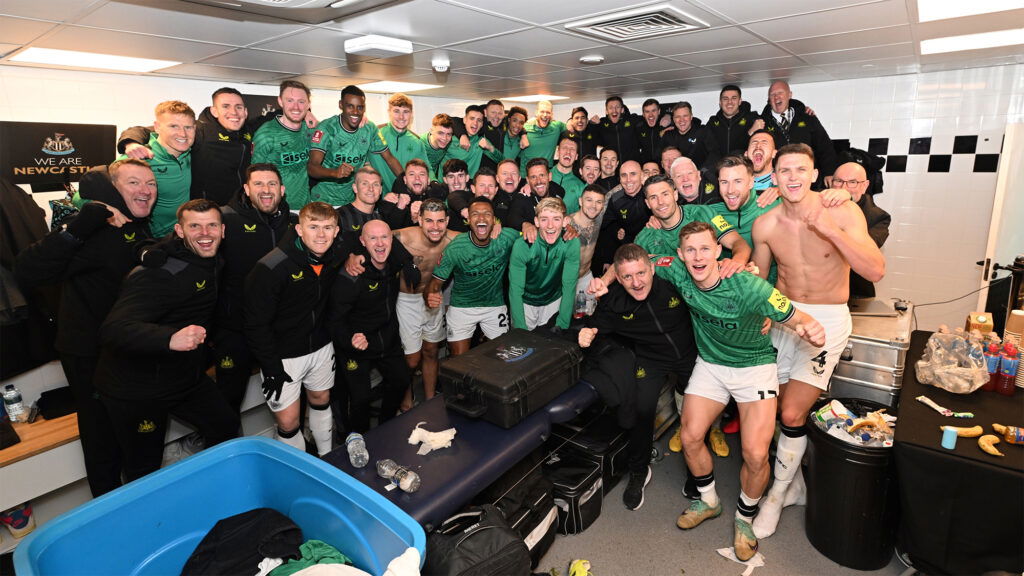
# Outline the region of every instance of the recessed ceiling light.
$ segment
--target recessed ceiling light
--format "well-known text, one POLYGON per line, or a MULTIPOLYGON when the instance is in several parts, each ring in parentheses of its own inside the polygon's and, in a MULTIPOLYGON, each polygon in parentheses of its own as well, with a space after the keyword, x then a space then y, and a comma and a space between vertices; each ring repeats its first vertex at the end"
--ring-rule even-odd
POLYGON ((419 83, 388 81, 380 81, 376 82, 359 85, 360 88, 368 92, 381 93, 386 93, 409 92, 426 90, 443 87, 442 85, 419 83))
POLYGON ((11 61, 27 63, 52 65, 79 68, 99 69, 132 72, 149 72, 181 64, 177 61, 150 59, 75 51, 31 47, 10 58, 11 61))
POLYGON ((411 41, 376 35, 368 35, 344 40, 344 51, 348 54, 354 54, 378 58, 385 58, 413 53, 413 46, 411 41))
POLYGON ((548 101, 569 99, 568 97, 543 94, 535 94, 531 95, 509 97, 501 98, 504 100, 523 102, 537 102, 546 100, 548 101))
POLYGON ((949 0, 918 0, 918 22, 924 22, 962 17, 1024 8, 1024 0, 1006 0, 963 2, 953 2, 949 0))
POLYGON ((605 58, 597 53, 592 55, 585 55, 579 58, 579 62, 583 64, 600 64, 604 62, 605 58))
POLYGON ((922 40, 920 43, 922 55, 982 49, 1017 45, 1024 44, 1024 28, 1006 30, 922 40))

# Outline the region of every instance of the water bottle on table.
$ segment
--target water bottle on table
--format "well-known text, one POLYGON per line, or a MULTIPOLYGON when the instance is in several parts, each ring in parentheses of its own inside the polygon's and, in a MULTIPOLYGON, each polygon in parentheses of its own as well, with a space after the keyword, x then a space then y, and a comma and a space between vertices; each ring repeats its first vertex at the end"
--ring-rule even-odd
POLYGON ((378 461, 376 465, 378 475, 383 478, 389 480, 405 492, 410 493, 416 492, 421 485, 421 481, 418 475, 414 472, 390 459, 384 459, 378 461))
POLYGON ((361 434, 353 432, 348 435, 345 442, 350 461, 353 467, 358 468, 362 468, 366 466, 369 460, 369 456, 364 439, 361 434))
POLYGON ((6 384, 3 390, 3 401, 5 409, 9 417, 12 422, 26 422, 28 415, 24 405, 22 395, 19 389, 12 384, 6 384))

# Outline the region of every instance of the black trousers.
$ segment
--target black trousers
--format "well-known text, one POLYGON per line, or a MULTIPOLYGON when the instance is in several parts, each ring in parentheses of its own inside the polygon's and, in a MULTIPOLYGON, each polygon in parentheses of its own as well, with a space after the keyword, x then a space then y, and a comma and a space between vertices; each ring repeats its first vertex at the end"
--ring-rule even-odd
POLYGON ((630 471, 644 470, 649 463, 653 442, 653 433, 657 404, 663 384, 670 374, 675 374, 677 378, 676 392, 682 392, 678 387, 685 387, 692 372, 696 358, 671 363, 661 363, 639 358, 637 360, 635 377, 636 387, 635 395, 636 415, 635 423, 629 434, 627 449, 630 471))
POLYGON ((88 482, 93 497, 98 497, 121 486, 122 457, 120 448, 114 434, 112 421, 94 386, 94 378, 98 360, 97 356, 83 356, 61 353, 60 360, 65 375, 76 401, 79 435, 82 446, 88 482))
POLYGON ((335 344, 336 359, 335 384, 331 396, 332 409, 337 423, 343 431, 344 436, 352 432, 365 433, 370 427, 370 406, 372 399, 370 376, 371 369, 376 368, 384 379, 381 385, 382 401, 378 424, 388 420, 396 415, 406 390, 412 380, 402 349, 393 350, 381 357, 373 359, 356 357, 343 347, 335 344))
POLYGON ((228 403, 236 412, 240 411, 242 402, 256 361, 249 349, 244 336, 241 332, 230 330, 219 330, 214 340, 216 384, 228 403))
POLYGON ((123 454, 125 477, 129 482, 160 469, 169 415, 173 415, 196 429, 205 440, 208 447, 238 436, 240 424, 239 414, 229 406, 212 380, 203 375, 199 384, 180 397, 170 400, 123 400, 101 394, 101 400, 111 416, 115 436, 123 454))

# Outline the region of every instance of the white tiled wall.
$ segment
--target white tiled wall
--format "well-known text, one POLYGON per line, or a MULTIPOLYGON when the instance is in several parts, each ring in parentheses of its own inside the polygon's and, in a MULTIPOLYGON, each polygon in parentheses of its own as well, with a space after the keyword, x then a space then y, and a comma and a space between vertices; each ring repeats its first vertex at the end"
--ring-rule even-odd
MULTIPOLYGON (((1024 122, 1024 65, 806 84, 793 84, 793 96, 814 109, 833 139, 849 139, 853 147, 867 149, 869 138, 889 138, 889 155, 907 155, 910 138, 931 136, 931 154, 951 154, 955 135, 979 135, 977 153, 1000 153, 1006 122, 1024 122)), ((885 173, 885 192, 875 200, 894 217, 890 236, 883 250, 887 258, 887 275, 877 286, 879 298, 900 297, 918 304, 951 300, 980 287, 981 268, 974 263, 984 258, 997 173, 973 173, 973 155, 954 155, 949 173, 927 173, 928 155, 909 155, 906 173, 885 173)), ((940 324, 962 325, 966 315, 975 308, 977 297, 973 295, 953 303, 920 308, 917 313, 919 327, 932 330, 940 324)), ((718 92, 659 96, 661 102, 690 101, 697 116, 705 120, 718 110, 718 92)), ((765 105, 768 86, 742 86, 744 97, 758 113, 765 105)), ((603 114, 604 102, 584 102, 590 114, 603 114)), ((572 105, 556 105, 555 118, 567 117, 572 105)), ((639 111, 642 98, 625 100, 632 111, 639 111)), ((1024 246, 1017 246, 1012 253, 1024 253, 1024 246)))
MULTIPOLYGON (((954 135, 978 135, 978 153, 999 153, 1006 122, 1024 122, 1024 65, 796 85, 792 85, 794 97, 813 107, 834 139, 849 139, 854 147, 867 149, 868 138, 889 137, 889 154, 906 155, 911 137, 932 136, 932 153, 950 154, 954 135)), ((972 172, 973 156, 954 155, 950 173, 927 173, 927 156, 911 155, 905 173, 885 173, 885 192, 876 201, 894 216, 891 236, 884 249, 889 263, 887 276, 878 286, 879 297, 904 297, 918 304, 952 299, 979 287, 981 269, 973 263, 983 258, 997 174, 972 172)), ((153 105, 164 99, 182 99, 200 111, 221 83, 0 66, 0 120, 55 122, 113 123, 120 128, 151 122, 153 105)), ((960 324, 976 302, 973 296, 954 303, 922 308, 918 313, 919 326, 931 329, 941 323, 960 324)), ((414 131, 426 131, 435 113, 461 114, 467 102, 443 98, 415 97, 414 131)), ((658 95, 662 101, 688 100, 703 120, 718 110, 717 91, 691 94, 658 95)), ((313 91, 313 111, 321 119, 336 113, 337 92, 313 91)), ((376 121, 386 121, 386 97, 370 94, 367 114, 376 121)), ((768 86, 743 86, 745 98, 759 111, 764 105, 768 86)), ((276 87, 247 85, 238 87, 246 94, 276 94, 276 87)), ((555 118, 565 118, 575 102, 555 105, 555 118)), ((583 103, 591 113, 603 113, 603 101, 583 103)), ((642 98, 628 99, 627 105, 638 112, 642 98)), ((36 195, 45 203, 46 195, 36 195)))

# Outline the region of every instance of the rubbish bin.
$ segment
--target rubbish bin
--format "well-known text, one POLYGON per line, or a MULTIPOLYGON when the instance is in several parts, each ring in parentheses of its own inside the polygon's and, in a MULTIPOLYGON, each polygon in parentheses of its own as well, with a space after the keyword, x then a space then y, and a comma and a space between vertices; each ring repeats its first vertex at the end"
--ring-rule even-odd
MULTIPOLYGON (((806 535, 813 546, 829 559, 843 566, 860 570, 876 570, 887 566, 893 553, 898 516, 898 491, 891 447, 864 447, 850 444, 828 434, 816 425, 813 412, 808 419, 809 438, 807 476, 806 535)), ((859 415, 886 407, 880 403, 859 399, 839 399, 851 412, 859 415)))
POLYGON ((426 536, 420 526, 394 504, 350 476, 316 458, 276 441, 257 436, 228 441, 120 488, 43 525, 21 543, 14 554, 15 572, 20 576, 43 574, 50 576, 93 574, 178 574, 200 541, 218 520, 259 507, 270 507, 288 516, 302 529, 304 539, 324 540, 352 559, 356 567, 376 575, 382 574, 392 558, 415 546, 423 557, 426 536))

